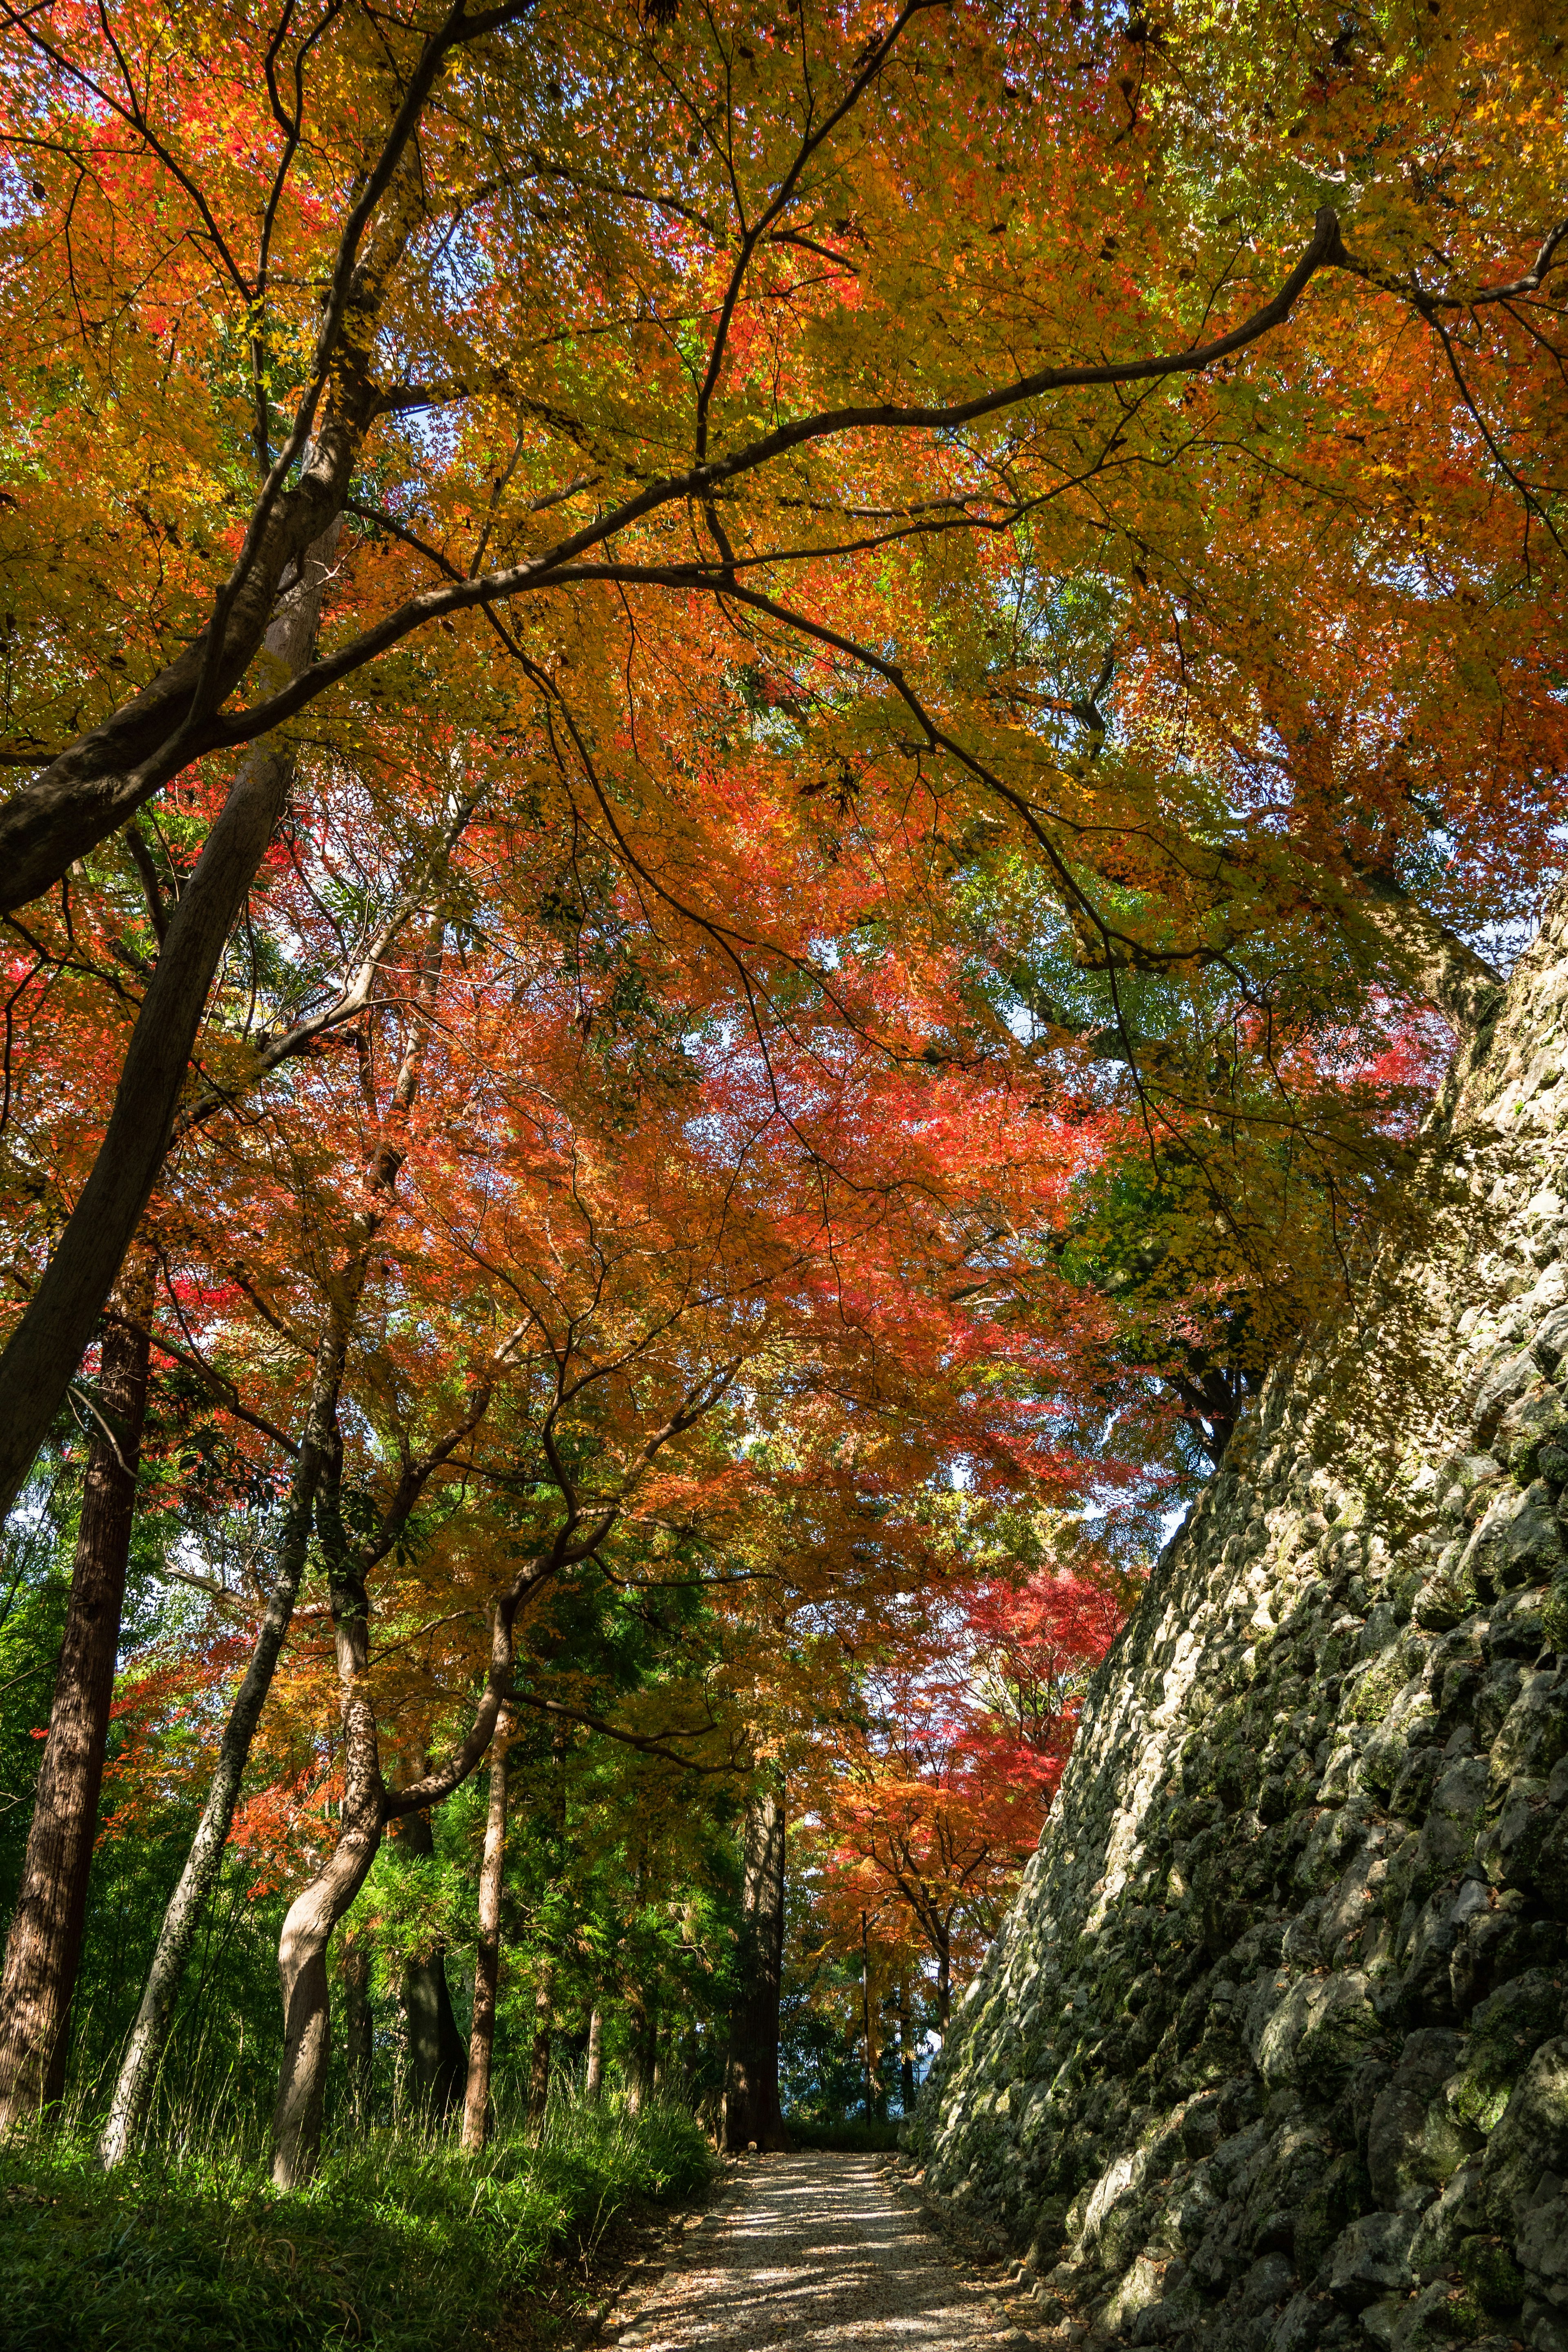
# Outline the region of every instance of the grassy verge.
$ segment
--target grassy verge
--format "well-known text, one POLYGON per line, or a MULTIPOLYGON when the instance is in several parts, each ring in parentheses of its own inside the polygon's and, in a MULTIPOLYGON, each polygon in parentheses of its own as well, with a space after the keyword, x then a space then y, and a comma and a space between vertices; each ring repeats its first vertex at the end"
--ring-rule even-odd
POLYGON ((553 2109, 539 2145, 503 2137, 478 2160, 405 2132, 369 2130, 331 2150, 307 2192, 284 2199, 271 2191, 260 2157, 237 2150, 161 2151, 109 2177, 94 2168, 87 2141, 55 2133, 0 2148, 0 2331, 9 2352, 331 2352, 350 2345, 390 2352, 450 2352, 544 2334, 528 2320, 528 2294, 555 2255, 584 2248, 634 2203, 688 2201, 706 2185, 712 2159, 689 2116, 658 2107, 638 2118, 565 2105, 553 2109))

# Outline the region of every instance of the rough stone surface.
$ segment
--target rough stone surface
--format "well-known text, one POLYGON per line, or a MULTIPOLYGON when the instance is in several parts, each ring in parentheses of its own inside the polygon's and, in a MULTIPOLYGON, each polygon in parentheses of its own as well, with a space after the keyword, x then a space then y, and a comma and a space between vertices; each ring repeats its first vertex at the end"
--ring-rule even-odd
POLYGON ((1358 2352, 1368 2338, 1402 2352, 1460 2344, 1568 2350, 1568 899, 1559 901, 1425 1133, 1409 1225, 1361 1280, 1354 1310, 1276 1376, 1151 1578, 1142 1604, 1096 1679, 1062 1790, 1014 1911, 960 2011, 913 2130, 925 2194, 972 2236, 1017 2249, 1022 2286, 1065 2343, 1211 2344, 1226 2352, 1358 2352))

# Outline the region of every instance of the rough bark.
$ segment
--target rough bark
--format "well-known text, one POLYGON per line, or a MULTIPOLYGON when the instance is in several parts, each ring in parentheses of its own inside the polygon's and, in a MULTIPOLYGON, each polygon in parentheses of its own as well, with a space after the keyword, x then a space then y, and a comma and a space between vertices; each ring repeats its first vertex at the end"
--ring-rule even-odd
POLYGON ((479 1938, 461 2142, 466 2150, 481 2151, 488 2137, 500 1946, 500 1906, 504 1872, 509 1772, 509 1726, 504 1712, 498 1719, 491 1751, 488 1810, 479 1890, 479 1938))
MULTIPOLYGON (((429 1952, 407 1962, 402 1975, 401 1998, 406 2023, 408 2054, 416 2096, 426 2115, 437 2120, 446 2119, 464 2099, 467 2055, 456 2023, 445 1967, 446 1946, 437 1943, 429 1952)), ((436 1849, 428 1813, 421 1811, 405 1817, 397 1843, 413 1858, 432 1857, 436 1849)))
POLYGON ((627 2105, 633 2116, 642 2115, 653 2096, 658 2030, 657 2004, 635 1989, 627 2003, 631 2028, 631 2045, 628 2056, 627 2084, 627 2105))
MULTIPOLYGON (((247 753, 170 922, 127 1051, 104 1139, 71 1215, 0 1359, 0 1519, 8 1511, 73 1378, 162 1168, 196 1034, 218 964, 283 809, 294 772, 292 748, 266 739, 247 753)), ((266 634, 267 651, 292 676, 308 660, 331 559, 333 527, 302 559, 300 577, 266 634)))
POLYGON ((204 1810, 182 1874, 167 1906, 134 2024, 125 2051, 100 2144, 100 2161, 110 2168, 123 2160, 140 2137, 163 2056, 181 1981, 199 1926, 217 1881, 252 1742, 290 1622, 307 1556, 312 1509, 335 1412, 343 1363, 343 1338, 338 1328, 323 1342, 318 1353, 306 1421, 295 1463, 267 1604, 248 1665, 229 1709, 204 1810))
POLYGON ((739 1960, 742 1990, 731 2011, 721 2134, 724 2149, 742 2153, 753 2141, 759 2150, 782 2150, 789 2146, 781 2111, 778 2085, 779 2006, 783 1959, 784 1890, 784 1806, 782 1782, 766 1780, 754 1792, 746 1810, 742 1930, 739 1960))
POLYGON ((79 1969, 122 1608, 148 1382, 153 1258, 134 1251, 115 1291, 117 1316, 105 1331, 97 1404, 101 1420, 89 1449, 68 1614, 18 1895, 10 1926, 0 1987, 0 2133, 63 2093, 71 2005, 79 1969))
POLYGON ((361 2126, 368 2120, 371 2107, 374 2065, 374 2021, 370 1998, 371 1967, 370 1953, 362 1946, 351 1942, 343 1957, 345 2064, 353 2115, 361 2126))
POLYGON ((900 1974, 898 1987, 900 2044, 900 2078, 901 2112, 906 2117, 913 2113, 916 2096, 914 2045, 909 1981, 907 1974, 900 1974))
POLYGON ((535 2028, 531 2051, 529 2087, 529 2120, 531 2131, 536 2136, 543 2126, 548 2105, 552 2066, 552 2021, 555 1974, 553 1961, 547 1957, 541 1966, 535 1991, 535 2028))
POLYGON ((604 2062, 604 2023, 602 2009, 596 2004, 590 2014, 584 2089, 584 2100, 589 2104, 597 2104, 602 2095, 604 2062))

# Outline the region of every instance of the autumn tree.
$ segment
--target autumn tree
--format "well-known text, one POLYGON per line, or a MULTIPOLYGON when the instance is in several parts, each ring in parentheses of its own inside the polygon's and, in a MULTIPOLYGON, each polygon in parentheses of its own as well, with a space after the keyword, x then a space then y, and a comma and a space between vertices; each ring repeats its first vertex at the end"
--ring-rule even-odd
POLYGON ((934 1969, 936 2028, 947 2031, 955 1960, 972 1962, 989 1940, 1034 1847, 1067 1759, 1089 1672, 1104 1655, 1124 1611, 1107 1589, 1066 1570, 1037 1572, 1016 1585, 990 1578, 970 1585, 878 1656, 856 1661, 845 1704, 821 1727, 811 1756, 807 1842, 823 1874, 824 1902, 841 1949, 867 1951, 871 1922, 880 1922, 879 1944, 918 1939, 934 1969))
MULTIPOLYGON (((1394 434, 1441 406, 1534 529, 1551 489, 1502 446, 1540 436, 1552 398, 1510 389, 1561 236, 1552 194, 1496 164, 1508 58, 1444 167, 1442 206, 1471 199, 1466 235, 1434 273, 1409 261, 1423 234, 1458 216, 1410 194, 1465 46, 1448 24, 1349 47, 1327 21, 1247 45, 1269 59, 1266 90, 1228 86, 1232 50, 1179 17, 1154 41, 1108 15, 992 16, 922 0, 771 24, 455 1, 374 31, 357 11, 180 12, 147 28, 63 5, 8 19, 16 167, 8 362, 33 484, 8 514, 16 615, 10 759, 30 771, 0 819, 9 906, 39 970, 57 950, 21 913, 70 877, 153 858, 134 825, 230 754, 244 752, 161 942, 94 1167, 32 1287, 5 1358, 0 1486, 12 1496, 90 1332, 158 1171, 211 980, 290 786, 295 721, 348 741, 383 703, 474 698, 492 726, 542 710, 580 766, 573 788, 618 857, 750 970, 801 947, 734 923, 706 858, 679 856, 712 822, 673 761, 607 740, 599 695, 630 666, 630 703, 667 615, 700 662, 725 638, 791 702, 791 794, 823 776, 879 837, 916 785, 913 849, 995 823, 1033 861, 1091 969, 1206 970, 1270 926, 1279 896, 1344 917, 1376 962, 1390 907, 1420 906, 1389 851, 1332 843, 1314 813, 1343 785, 1301 763, 1300 847, 1258 855, 1245 826, 1211 844, 1192 812, 1123 764, 1089 780, 1038 729, 999 715, 1037 647, 996 645, 1012 557, 1041 592, 1079 578, 1113 517, 1110 607, 1142 573, 1153 603, 1179 589, 1214 453, 1259 436, 1258 388, 1237 354, 1277 351, 1283 440, 1310 443, 1331 502, 1361 447, 1324 448, 1306 381, 1376 381, 1394 434), (1327 160, 1347 142, 1369 161, 1348 227, 1324 202, 1327 160), (1394 374, 1364 370, 1366 320, 1420 356, 1394 374), (73 368, 107 438, 47 387, 73 368), (1309 137, 1294 151, 1264 127, 1305 109, 1309 137), (53 491, 82 476, 82 430, 96 437, 83 504, 53 491), (865 626, 884 600, 910 617, 889 639, 865 626), (111 593, 98 549, 115 530, 111 593), (303 649, 323 593, 320 653, 303 649)), ((1100 662, 1066 701, 1100 741, 1100 662)), ((1386 950, 1411 986, 1426 950, 1386 950)))

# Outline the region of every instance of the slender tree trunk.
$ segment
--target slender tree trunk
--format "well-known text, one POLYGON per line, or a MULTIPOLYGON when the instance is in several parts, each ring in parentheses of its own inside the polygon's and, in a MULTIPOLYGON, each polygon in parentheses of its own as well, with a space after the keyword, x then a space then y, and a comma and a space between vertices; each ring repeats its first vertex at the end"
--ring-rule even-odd
POLYGON ((868 1915, 862 1910, 860 1916, 862 1960, 862 1997, 865 2073, 865 2116, 868 2123, 873 2117, 873 2070, 874 2064, 868 1953, 868 1915))
POLYGON ((913 2114, 916 2097, 912 2022, 908 1973, 900 1970, 898 1988, 900 2070, 900 2107, 905 2117, 913 2114))
POLYGON ((547 1955, 542 1963, 535 1991, 535 2026, 531 2053, 529 2092, 529 2124, 531 2133, 536 2137, 544 2126, 550 2088, 552 2040, 552 2022, 554 1979, 554 1960, 547 1955))
POLYGON ((778 2084, 779 2012, 784 1941, 785 1829, 783 1781, 767 1780, 759 1785, 747 1806, 740 1964, 742 1990, 731 2011, 722 2119, 722 2147, 742 2153, 753 2141, 759 2150, 783 2150, 789 2147, 781 2110, 778 2084))
POLYGON ((141 2134, 164 2053, 178 1991, 194 1942, 218 1877, 252 1742, 289 1625, 307 1556, 312 1509, 334 1415, 343 1361, 342 1332, 336 1328, 319 1349, 307 1414, 279 1538, 272 1584, 251 1658, 230 1708, 204 1810, 180 1878, 167 1906, 135 2021, 123 2056, 100 2146, 100 2160, 110 2168, 127 2157, 141 2134))
POLYGON ((21 1881, 0 1977, 0 2133, 63 2093, 71 2003, 79 1969, 122 1608, 147 1391, 153 1261, 149 1252, 136 1250, 114 1294, 119 1316, 103 1335, 99 1407, 103 1418, 89 1449, 68 1614, 21 1881))
POLYGON ((943 1931, 937 1947, 938 2031, 944 2041, 948 2028, 951 2004, 951 1944, 948 1935, 943 1931))
POLYGON ((596 2002, 590 2014, 584 2089, 584 2101, 591 2105, 598 2103, 602 2095, 604 2058, 604 2024, 602 2009, 596 2002))
POLYGON ((637 1987, 628 2000, 631 2037, 626 2102, 633 2116, 640 2116, 646 2109, 653 2095, 655 2054, 658 2029, 657 2003, 637 1987))
POLYGON ((504 1873, 509 1769, 509 1722, 504 1713, 498 1717, 492 1746, 486 1827, 479 1891, 479 1938, 461 2146, 476 2153, 484 2147, 488 2133, 500 1962, 501 1895, 504 1873))
MULTIPOLYGON (((409 2056, 416 2098, 427 2116, 442 2121, 464 2100, 466 2056, 456 2021, 445 1967, 446 1946, 437 1943, 426 1957, 409 1962, 403 1971, 402 2000, 407 2024, 409 2056)), ((427 1812, 416 1812, 404 1817, 396 1843, 413 1859, 434 1856, 434 1838, 427 1812)))
POLYGON ((345 2058, 353 2115, 361 2126, 368 2121, 371 2108, 374 2070, 374 2024, 370 1996, 371 1967, 370 1954, 361 1944, 352 1943, 343 1957, 342 1972, 344 1985, 345 2058))
MULTIPOLYGON (((265 738, 247 751, 170 920, 131 1039, 103 1141, 68 1223, 0 1359, 0 1521, 7 1514, 68 1390, 150 1198, 162 1166, 195 1037, 219 962, 284 807, 295 768, 292 747, 265 738)), ((302 559, 300 584, 281 601, 264 644, 290 677, 303 667, 314 635, 337 527, 335 521, 302 559)))
MULTIPOLYGON (((552 2045, 552 2017, 556 1969, 554 1953, 547 1945, 541 1957, 535 1991, 535 2027, 531 2053, 529 2091, 529 2128, 535 2137, 543 2128, 549 2097, 552 2045)), ((565 1760, 568 1742, 565 1728, 558 1724, 552 1735, 549 1787, 550 1859, 557 1875, 563 1872, 565 1863, 566 1791, 565 1760)))

